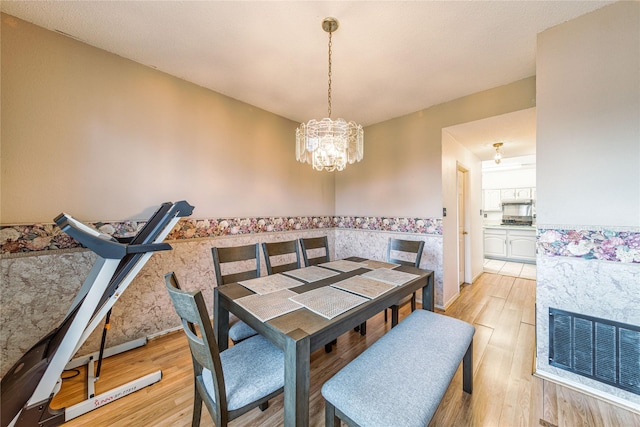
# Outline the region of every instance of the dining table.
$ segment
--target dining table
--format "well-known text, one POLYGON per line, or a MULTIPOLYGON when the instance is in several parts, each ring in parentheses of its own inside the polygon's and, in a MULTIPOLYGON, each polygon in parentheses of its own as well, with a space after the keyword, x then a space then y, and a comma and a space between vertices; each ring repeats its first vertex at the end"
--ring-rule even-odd
POLYGON ((357 328, 373 316, 394 305, 398 304, 406 297, 422 289, 422 309, 434 311, 434 272, 409 266, 389 263, 357 257, 350 257, 340 260, 240 282, 227 284, 214 288, 214 329, 220 352, 228 348, 229 312, 235 315, 283 351, 285 363, 284 396, 284 426, 309 426, 310 354, 330 343, 342 334, 357 328))

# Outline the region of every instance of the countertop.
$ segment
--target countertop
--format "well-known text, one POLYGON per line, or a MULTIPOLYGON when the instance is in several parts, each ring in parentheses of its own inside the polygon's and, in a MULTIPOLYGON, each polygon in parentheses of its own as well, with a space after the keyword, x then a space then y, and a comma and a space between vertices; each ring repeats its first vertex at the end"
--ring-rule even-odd
POLYGON ((487 224, 483 225, 484 230, 485 229, 497 229, 514 230, 533 231, 537 230, 535 225, 530 226, 522 225, 511 225, 491 224, 487 224))

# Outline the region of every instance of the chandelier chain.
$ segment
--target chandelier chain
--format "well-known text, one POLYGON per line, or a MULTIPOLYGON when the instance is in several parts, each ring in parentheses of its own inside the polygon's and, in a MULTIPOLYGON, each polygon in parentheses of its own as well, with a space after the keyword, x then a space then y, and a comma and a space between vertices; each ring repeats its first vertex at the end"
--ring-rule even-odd
POLYGON ((331 118, 331 114, 332 110, 331 105, 331 95, 332 73, 332 31, 329 31, 328 55, 328 118, 331 118))

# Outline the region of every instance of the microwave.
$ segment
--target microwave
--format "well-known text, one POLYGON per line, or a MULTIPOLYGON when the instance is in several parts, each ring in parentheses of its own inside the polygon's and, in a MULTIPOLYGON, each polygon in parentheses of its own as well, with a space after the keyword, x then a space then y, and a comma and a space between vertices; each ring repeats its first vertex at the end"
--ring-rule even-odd
POLYGON ((519 199, 517 200, 507 200, 502 202, 502 225, 532 225, 533 219, 533 201, 530 199, 519 199))

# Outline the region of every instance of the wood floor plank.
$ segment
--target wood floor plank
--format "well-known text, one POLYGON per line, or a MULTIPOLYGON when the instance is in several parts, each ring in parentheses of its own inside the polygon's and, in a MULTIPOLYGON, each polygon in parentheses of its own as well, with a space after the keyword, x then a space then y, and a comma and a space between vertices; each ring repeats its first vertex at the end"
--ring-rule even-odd
MULTIPOLYGON (((541 418, 558 427, 591 426, 640 426, 640 415, 541 379, 531 376, 535 343, 535 281, 485 273, 474 284, 463 286, 457 299, 444 314, 464 320, 475 325, 474 350, 474 392, 471 396, 462 391, 461 368, 457 371, 430 425, 434 427, 503 426, 539 427, 541 418)), ((64 426, 121 427, 186 427, 191 425, 193 394, 192 366, 187 342, 182 332, 175 332, 149 341, 146 346, 113 356, 105 360, 101 377, 96 385, 96 391, 100 393, 156 370, 162 370, 162 378, 159 382, 97 409, 68 422, 64 426)), ((354 331, 341 335, 331 354, 321 349, 311 354, 310 403, 310 427, 324 426, 324 403, 320 391, 323 383, 390 329, 390 322, 384 322, 382 313, 367 321, 367 334, 364 338, 354 331)), ((280 427, 283 422, 283 395, 270 400, 267 411, 256 409, 229 423, 233 427, 280 427)), ((69 406, 86 398, 86 373, 82 367, 79 376, 63 381, 62 389, 54 399, 56 407, 69 406)), ((202 427, 211 427, 214 423, 205 409, 202 414, 202 427)), ((400 320, 409 314, 409 305, 400 309, 400 320)))

